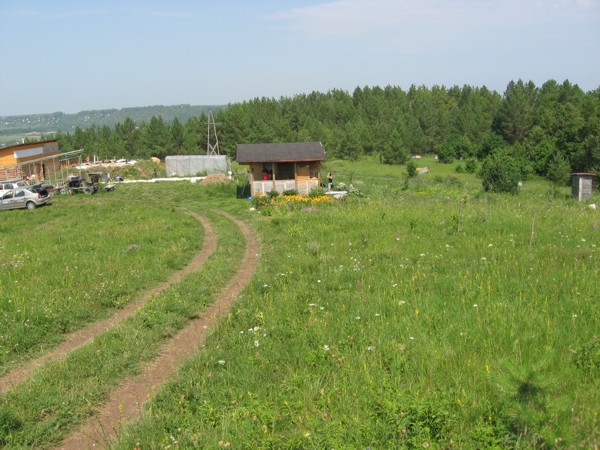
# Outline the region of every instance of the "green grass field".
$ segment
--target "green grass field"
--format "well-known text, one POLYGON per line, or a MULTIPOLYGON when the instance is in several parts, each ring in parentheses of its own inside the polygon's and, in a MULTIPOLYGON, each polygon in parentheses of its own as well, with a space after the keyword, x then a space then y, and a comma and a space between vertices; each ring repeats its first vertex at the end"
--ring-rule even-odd
POLYGON ((527 181, 517 196, 483 194, 478 178, 427 158, 418 162, 432 171, 407 182, 405 166, 384 166, 373 160, 328 162, 325 170, 333 170, 336 183, 351 184, 363 193, 336 203, 302 209, 274 209, 266 216, 250 209, 251 202, 234 198, 235 188, 174 183, 122 186, 114 193, 89 197, 57 197, 50 208, 2 213, 0 241, 3 257, 0 329, 0 374, 61 341, 62 334, 104 316, 129 301, 146 285, 159 282, 189 261, 202 243, 201 225, 177 208, 182 207, 205 214, 218 230, 219 248, 202 269, 158 296, 138 314, 59 363, 48 365, 16 388, 0 396, 0 442, 8 448, 43 447, 56 443, 121 381, 154 356, 158 345, 179 329, 199 305, 188 300, 200 298, 206 303, 239 262, 244 247, 237 228, 215 211, 223 209, 249 223, 261 239, 262 257, 257 273, 230 314, 210 336, 205 349, 192 358, 149 404, 145 417, 123 430, 117 448, 595 448, 600 440, 600 339, 598 239, 600 215, 585 204, 568 199, 568 190, 554 190, 542 180, 527 181), (23 229, 36 231, 29 240, 23 229))

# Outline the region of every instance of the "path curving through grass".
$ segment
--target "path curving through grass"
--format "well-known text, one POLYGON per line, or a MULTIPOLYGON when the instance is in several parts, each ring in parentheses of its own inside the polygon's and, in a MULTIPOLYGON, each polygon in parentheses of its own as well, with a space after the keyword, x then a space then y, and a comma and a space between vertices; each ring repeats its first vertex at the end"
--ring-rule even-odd
POLYGON ((118 437, 119 430, 125 425, 138 419, 143 412, 143 406, 153 393, 175 373, 184 360, 194 355, 218 321, 229 312, 241 290, 249 283, 256 269, 260 248, 258 241, 249 226, 242 221, 222 211, 216 212, 235 223, 242 233, 246 241, 246 247, 241 266, 227 284, 220 291, 215 301, 203 311, 170 340, 163 345, 157 357, 139 374, 127 380, 113 392, 108 401, 95 415, 84 422, 77 431, 68 436, 57 448, 66 450, 71 449, 101 448, 108 447, 110 442, 118 437))
POLYGON ((201 223, 205 231, 203 246, 192 261, 181 270, 177 272, 168 280, 156 287, 145 292, 136 300, 106 319, 95 322, 68 335, 62 343, 52 350, 0 376, 0 393, 4 392, 21 382, 37 369, 49 362, 60 360, 75 349, 81 347, 109 328, 113 327, 132 315, 146 304, 149 299, 165 290, 199 268, 216 249, 216 237, 210 222, 203 216, 194 212, 185 210, 185 212, 201 223))

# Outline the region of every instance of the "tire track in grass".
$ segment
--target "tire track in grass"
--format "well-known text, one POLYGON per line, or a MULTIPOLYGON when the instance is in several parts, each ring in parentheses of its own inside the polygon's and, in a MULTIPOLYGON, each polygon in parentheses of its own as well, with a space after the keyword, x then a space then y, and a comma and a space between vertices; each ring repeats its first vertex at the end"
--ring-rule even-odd
POLYGON ((89 342, 98 335, 129 317, 146 304, 151 297, 162 292, 199 268, 215 250, 217 240, 213 229, 209 221, 204 217, 194 212, 186 210, 185 212, 193 217, 201 223, 205 231, 202 249, 189 264, 162 284, 150 290, 143 293, 141 297, 106 319, 95 322, 84 328, 69 334, 64 341, 52 350, 0 376, 0 394, 23 381, 32 373, 46 363, 64 358, 67 354, 89 342))
POLYGON ((56 449, 67 450, 79 450, 91 448, 108 448, 112 440, 116 439, 122 427, 138 419, 143 414, 143 406, 160 386, 173 376, 185 359, 189 358, 197 352, 211 330, 223 316, 229 312, 241 290, 249 283, 255 271, 258 262, 260 246, 254 234, 248 225, 223 211, 216 211, 233 222, 241 229, 246 241, 246 248, 241 267, 219 294, 215 302, 205 309, 172 339, 162 347, 157 357, 138 375, 127 380, 113 392, 109 400, 98 412, 96 416, 90 418, 80 426, 78 430, 67 437, 56 449))

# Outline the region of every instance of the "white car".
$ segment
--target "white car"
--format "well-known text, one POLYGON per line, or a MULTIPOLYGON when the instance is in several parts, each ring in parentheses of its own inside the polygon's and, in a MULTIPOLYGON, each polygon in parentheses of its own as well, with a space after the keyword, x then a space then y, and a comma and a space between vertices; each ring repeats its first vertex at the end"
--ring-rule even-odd
POLYGON ((52 200, 45 189, 39 192, 35 192, 31 186, 24 186, 22 187, 17 187, 13 189, 5 191, 0 197, 0 210, 21 208, 34 209, 39 206, 47 204, 52 200))
POLYGON ((0 197, 6 192, 15 188, 20 187, 26 186, 29 184, 24 180, 8 180, 6 181, 0 181, 0 197))

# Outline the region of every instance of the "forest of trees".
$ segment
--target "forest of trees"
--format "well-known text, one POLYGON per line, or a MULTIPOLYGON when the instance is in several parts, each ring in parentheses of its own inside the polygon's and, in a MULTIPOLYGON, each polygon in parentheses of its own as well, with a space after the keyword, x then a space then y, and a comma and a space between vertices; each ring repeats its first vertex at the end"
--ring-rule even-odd
MULTIPOLYGON (((205 113, 210 109, 214 111, 218 110, 223 106, 203 106, 184 104, 164 106, 163 105, 84 111, 72 114, 67 114, 60 112, 41 114, 10 116, 0 116, 0 140, 4 136, 13 136, 35 132, 44 134, 58 130, 65 132, 73 130, 77 127, 86 128, 92 125, 113 127, 117 124, 122 122, 129 117, 137 123, 148 120, 153 116, 162 116, 164 120, 171 121, 176 117, 181 121, 187 121, 190 117, 205 113)), ((7 138, 2 140, 10 142, 7 138)))
MULTIPOLYGON (((436 153, 441 162, 450 162, 458 158, 480 160, 499 152, 512 155, 523 163, 527 171, 551 177, 559 164, 571 171, 600 171, 600 88, 588 93, 566 80, 561 84, 551 79, 538 88, 533 82, 518 80, 509 83, 503 95, 483 87, 435 87, 412 86, 407 91, 394 86, 356 88, 352 94, 336 89, 323 93, 315 92, 277 99, 261 98, 230 105, 216 112, 215 117, 221 152, 234 157, 236 143, 296 142, 321 141, 330 158, 354 159, 364 155, 378 155, 383 163, 403 164, 410 154, 436 153)), ((208 117, 203 113, 182 123, 176 118, 168 123, 159 116, 137 124, 131 117, 113 126, 93 126, 68 133, 58 132, 56 136, 63 151, 81 148, 89 155, 96 155, 99 159, 164 157, 168 155, 205 153, 207 145, 208 117)))

